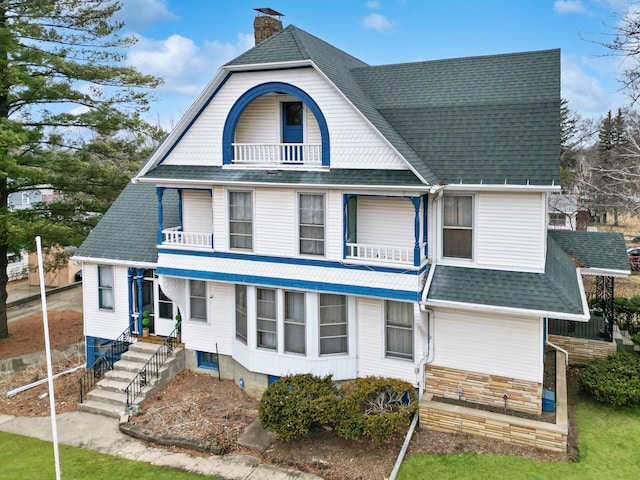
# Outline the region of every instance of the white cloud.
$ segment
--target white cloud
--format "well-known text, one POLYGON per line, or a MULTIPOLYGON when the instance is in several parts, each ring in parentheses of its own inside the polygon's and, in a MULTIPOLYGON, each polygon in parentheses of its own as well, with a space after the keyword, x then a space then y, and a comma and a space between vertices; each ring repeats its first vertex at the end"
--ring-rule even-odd
POLYGON ((585 117, 599 117, 605 114, 610 110, 614 111, 626 103, 623 95, 617 91, 613 85, 603 87, 601 80, 597 77, 598 73, 596 69, 603 66, 591 65, 587 57, 579 58, 563 55, 562 62, 561 96, 569 101, 569 107, 585 117))
POLYGON ((373 9, 378 9, 382 7, 381 2, 380 2, 376 0, 372 0, 367 2, 366 3, 366 8, 373 9))
POLYGON ((253 46, 254 40, 252 34, 239 33, 237 38, 237 42, 233 44, 216 41, 206 43, 203 47, 198 46, 190 39, 180 35, 174 34, 163 40, 154 40, 138 36, 138 42, 129 49, 127 63, 133 66, 140 72, 154 75, 164 79, 164 84, 157 90, 167 93, 175 93, 194 97, 199 93, 209 80, 213 77, 220 66, 253 46))
POLYGON ((587 13, 587 11, 581 0, 555 0, 553 7, 556 12, 560 14, 564 14, 579 13, 577 14, 587 13))
POLYGON ((363 19, 363 24, 365 28, 375 30, 381 33, 393 31, 393 24, 385 17, 377 13, 372 13, 363 19))
POLYGON ((149 27, 158 22, 165 21, 172 21, 179 18, 170 11, 166 0, 122 0, 122 8, 116 15, 116 19, 124 22, 126 30, 132 31, 149 27))

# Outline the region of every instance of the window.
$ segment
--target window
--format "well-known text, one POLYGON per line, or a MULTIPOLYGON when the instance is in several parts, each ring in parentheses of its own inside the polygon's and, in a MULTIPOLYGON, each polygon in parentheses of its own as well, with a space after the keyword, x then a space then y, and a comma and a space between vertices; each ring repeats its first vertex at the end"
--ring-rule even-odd
POLYGON ((168 297, 164 293, 160 287, 158 287, 158 299, 159 317, 167 319, 173 319, 173 304, 172 300, 168 297))
POLYGON ((549 213, 549 225, 551 226, 558 227, 558 226, 562 227, 566 226, 566 218, 565 214, 561 213, 549 213))
POLYGON ((320 194, 300 194, 299 199, 299 250, 301 254, 320 255, 324 255, 325 218, 324 195, 320 194))
POLYGON ((286 352, 292 353, 305 354, 306 350, 305 346, 306 342, 305 331, 305 294, 300 292, 285 292, 284 346, 286 352))
POLYGON ((218 370, 218 355, 215 353, 205 352, 201 351, 197 351, 197 367, 218 370))
POLYGON ((443 257, 468 258, 472 258, 472 239, 473 205, 473 197, 469 196, 444 196, 444 203, 443 228, 443 257))
POLYGON ((277 343, 276 290, 259 288, 257 290, 257 346, 275 350, 277 349, 277 343))
POLYGON ((252 192, 229 192, 230 248, 245 249, 251 250, 253 248, 252 233, 252 192))
POLYGON ((400 359, 413 360, 413 304, 409 303, 392 301, 385 301, 385 318, 386 356, 400 359))
POLYGON ((206 287, 206 282, 198 280, 190 280, 190 320, 207 322, 207 310, 206 287))
POLYGON ((98 283, 99 305, 99 309, 110 310, 114 310, 113 274, 113 266, 98 266, 98 283))
POLYGON ((326 294, 320 294, 319 298, 320 320, 320 355, 335 354, 344 354, 348 353, 347 304, 347 297, 342 295, 326 294))
POLYGON ((244 285, 235 285, 235 296, 236 300, 235 311, 236 338, 246 344, 247 342, 247 287, 244 285))

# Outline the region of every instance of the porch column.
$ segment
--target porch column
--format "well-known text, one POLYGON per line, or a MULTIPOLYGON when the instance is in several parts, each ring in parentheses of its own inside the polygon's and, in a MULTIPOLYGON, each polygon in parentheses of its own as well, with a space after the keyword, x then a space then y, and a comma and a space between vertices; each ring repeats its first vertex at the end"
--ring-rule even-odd
POLYGON ((158 199, 158 223, 157 244, 160 245, 163 243, 163 236, 162 232, 163 228, 163 205, 162 200, 165 187, 156 187, 156 191, 158 199))
POLYGON ((133 297, 133 289, 134 269, 130 267, 128 270, 128 300, 129 322, 129 328, 131 334, 134 330, 134 320, 133 297))
POLYGON ((144 304, 143 288, 144 282, 144 269, 136 269, 136 274, 135 281, 136 279, 138 297, 137 299, 138 307, 138 311, 137 326, 138 332, 142 332, 142 316, 144 304))
POLYGON ((421 199, 420 197, 411 197, 411 200, 414 206, 415 211, 414 220, 414 234, 415 238, 414 251, 414 266, 420 266, 420 232, 421 234, 420 225, 420 214, 419 216, 421 199))
POLYGON ((428 195, 422 195, 423 217, 423 238, 425 245, 424 254, 425 258, 428 258, 428 195))

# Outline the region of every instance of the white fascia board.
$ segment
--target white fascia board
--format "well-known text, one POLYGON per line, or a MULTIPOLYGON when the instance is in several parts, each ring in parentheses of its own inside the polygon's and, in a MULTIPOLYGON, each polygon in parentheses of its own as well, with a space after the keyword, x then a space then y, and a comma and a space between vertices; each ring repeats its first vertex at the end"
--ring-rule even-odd
POLYGON ((523 193, 556 192, 561 192, 561 185, 526 185, 494 184, 446 184, 441 187, 446 191, 473 191, 496 192, 519 192, 523 193))
POLYGON ((526 309, 478 304, 438 300, 427 300, 424 304, 428 307, 440 307, 464 310, 489 312, 528 317, 541 317, 575 321, 585 322, 589 321, 590 317, 588 313, 584 314, 570 314, 559 312, 540 310, 530 310, 526 309))
POLYGON ((579 268, 580 272, 585 275, 602 276, 608 276, 620 278, 625 278, 631 275, 631 270, 615 270, 611 269, 591 268, 579 268))
POLYGON ((158 266, 156 263, 142 262, 128 261, 109 259, 89 257, 79 256, 73 256, 70 260, 75 262, 92 263, 104 265, 122 266, 131 267, 150 269, 154 269, 158 266))
POLYGON ((145 177, 136 179, 137 182, 144 183, 152 183, 161 186, 175 187, 188 186, 203 186, 210 189, 212 185, 254 186, 261 187, 269 187, 290 188, 294 186, 297 188, 318 188, 329 189, 352 190, 373 190, 378 191, 383 190, 396 191, 398 192, 407 191, 426 194, 429 190, 429 186, 378 185, 356 184, 352 185, 346 184, 328 184, 314 183, 310 184, 298 183, 294 185, 290 183, 272 183, 237 181, 222 181, 218 180, 212 181, 194 180, 190 179, 184 180, 161 178, 145 177))
POLYGON ((172 130, 162 143, 151 156, 146 163, 133 179, 133 183, 137 183, 138 177, 144 176, 150 170, 155 167, 168 151, 180 138, 207 102, 210 100, 211 96, 229 74, 223 66, 209 82, 205 88, 172 130))
POLYGON ((312 61, 308 59, 301 60, 280 62, 252 64, 234 65, 227 65, 220 68, 229 72, 258 71, 265 70, 284 69, 314 66, 312 61))

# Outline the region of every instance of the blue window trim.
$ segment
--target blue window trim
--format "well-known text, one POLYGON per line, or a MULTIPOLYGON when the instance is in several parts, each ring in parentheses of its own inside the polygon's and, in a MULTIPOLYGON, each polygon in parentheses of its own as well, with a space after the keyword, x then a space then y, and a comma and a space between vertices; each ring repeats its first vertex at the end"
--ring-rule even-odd
POLYGON ((241 115, 244 110, 252 101, 261 96, 270 93, 285 93, 295 96, 305 104, 313 114, 319 126, 321 137, 322 159, 322 167, 330 167, 330 148, 329 133, 326 121, 322 112, 312 97, 299 88, 287 83, 279 82, 269 82, 255 86, 250 89, 237 99, 226 118, 223 133, 223 165, 228 165, 232 164, 233 156, 233 150, 232 145, 237 124, 241 115))
POLYGON ((218 354, 210 352, 197 351, 196 354, 197 360, 197 364, 198 368, 210 369, 215 370, 219 370, 219 359, 218 354), (214 363, 208 362, 203 361, 203 354, 217 355, 218 363, 214 363))

